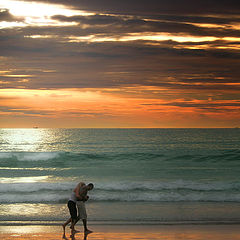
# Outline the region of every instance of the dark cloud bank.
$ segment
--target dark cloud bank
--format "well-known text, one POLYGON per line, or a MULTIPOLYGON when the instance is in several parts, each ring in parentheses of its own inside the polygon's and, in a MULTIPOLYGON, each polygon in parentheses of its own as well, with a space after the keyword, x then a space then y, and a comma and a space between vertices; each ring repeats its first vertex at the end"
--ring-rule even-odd
POLYGON ((126 0, 119 1, 107 0, 90 0, 51 0, 43 0, 39 2, 55 3, 67 5, 82 10, 102 12, 106 13, 129 14, 142 14, 140 15, 151 14, 155 15, 162 14, 221 14, 239 14, 240 8, 239 1, 233 0, 220 0, 222 1, 214 0, 204 0, 200 1, 184 0, 131 0, 132 1, 126 0))
MULTIPOLYGON (((229 46, 234 44, 240 47, 240 41, 230 42, 220 40, 212 42, 208 41, 196 43, 190 42, 177 42, 170 40, 157 43, 153 41, 135 41, 121 42, 117 41, 95 42, 69 42, 68 36, 80 37, 95 35, 120 37, 124 34, 132 33, 157 32, 176 34, 183 34, 195 36, 230 37, 239 37, 240 30, 231 28, 199 27, 189 23, 198 23, 228 25, 235 23, 240 23, 240 19, 237 15, 240 11, 240 4, 236 1, 179 1, 175 0, 161 1, 128 1, 96 0, 86 1, 82 0, 76 1, 71 0, 65 1, 57 0, 40 2, 59 3, 78 9, 97 13, 92 16, 76 16, 68 17, 60 15, 51 18, 63 22, 76 22, 77 26, 47 26, 43 27, 31 26, 20 28, 4 29, 0 30, 0 38, 1 56, 7 58, 5 62, 0 64, 1 70, 10 70, 12 74, 26 74, 34 75, 25 82, 18 78, 11 78, 1 77, 0 86, 5 88, 20 87, 41 89, 74 87, 81 88, 98 88, 141 85, 146 86, 153 86, 190 91, 201 91, 207 95, 213 91, 238 91, 240 87, 224 86, 224 83, 239 83, 240 70, 239 65, 239 49, 231 48, 218 49, 217 46, 229 46), (30 38, 31 35, 53 35, 48 38, 30 38), (202 46, 208 45, 211 47, 200 49, 190 49, 196 45, 202 46), (209 85, 196 85, 196 83, 209 83, 209 85)), ((19 21, 7 10, 1 10, 0 21, 19 21)))

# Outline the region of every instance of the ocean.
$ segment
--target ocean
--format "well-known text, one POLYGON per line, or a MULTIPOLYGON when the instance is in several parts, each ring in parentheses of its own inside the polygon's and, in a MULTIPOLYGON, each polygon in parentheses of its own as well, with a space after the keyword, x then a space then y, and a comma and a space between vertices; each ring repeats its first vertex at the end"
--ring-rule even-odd
POLYGON ((49 129, 35 128, 33 129, 0 129, 0 225, 8 224, 59 224, 65 221, 69 216, 66 204, 73 188, 81 181, 94 183, 95 188, 89 193, 90 200, 86 203, 89 223, 94 224, 173 224, 236 223, 240 222, 240 129, 94 129, 49 129))

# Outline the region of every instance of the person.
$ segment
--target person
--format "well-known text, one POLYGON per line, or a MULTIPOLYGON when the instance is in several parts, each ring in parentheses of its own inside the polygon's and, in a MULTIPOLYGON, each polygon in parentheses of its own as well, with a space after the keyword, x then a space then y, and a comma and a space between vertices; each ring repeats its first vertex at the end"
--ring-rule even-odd
POLYGON ((91 183, 90 182, 87 186, 84 182, 80 182, 74 189, 68 201, 68 208, 71 216, 63 225, 62 223, 63 231, 63 237, 65 237, 65 228, 71 221, 71 227, 70 225, 72 237, 76 232, 79 232, 75 230, 75 224, 80 220, 78 219, 82 219, 85 234, 88 234, 92 232, 92 231, 87 228, 87 215, 85 205, 85 203, 89 198, 88 194, 87 196, 88 191, 92 190, 95 186, 91 183))

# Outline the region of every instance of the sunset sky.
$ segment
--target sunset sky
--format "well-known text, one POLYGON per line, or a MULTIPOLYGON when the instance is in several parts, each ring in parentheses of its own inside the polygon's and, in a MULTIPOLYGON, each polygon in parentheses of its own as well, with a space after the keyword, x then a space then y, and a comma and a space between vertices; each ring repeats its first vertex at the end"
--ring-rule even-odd
POLYGON ((240 6, 238 1, 212 0, 195 1, 183 0, 60 0, 40 1, 0 0, 0 127, 87 127, 229 127, 236 127, 240 125, 240 6))

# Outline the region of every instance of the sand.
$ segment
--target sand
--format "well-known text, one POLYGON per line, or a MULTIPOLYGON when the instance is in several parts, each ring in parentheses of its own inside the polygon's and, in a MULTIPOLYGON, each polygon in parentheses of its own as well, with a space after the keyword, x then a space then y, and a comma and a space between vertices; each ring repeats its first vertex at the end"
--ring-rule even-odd
MULTIPOLYGON (((237 225, 163 225, 150 225, 146 226, 136 225, 103 225, 89 226, 94 232, 85 237, 82 232, 75 234, 75 238, 70 238, 70 232, 67 228, 66 235, 66 239, 85 240, 83 239, 94 240, 205 240, 209 239, 214 240, 240 240, 240 226, 236 224, 237 225)), ((62 239, 62 230, 61 226, 40 226, 42 225, 34 226, 29 225, 27 226, 0 226, 0 239, 3 240, 58 240, 62 239)), ((77 226, 80 231, 82 226, 77 226)))

